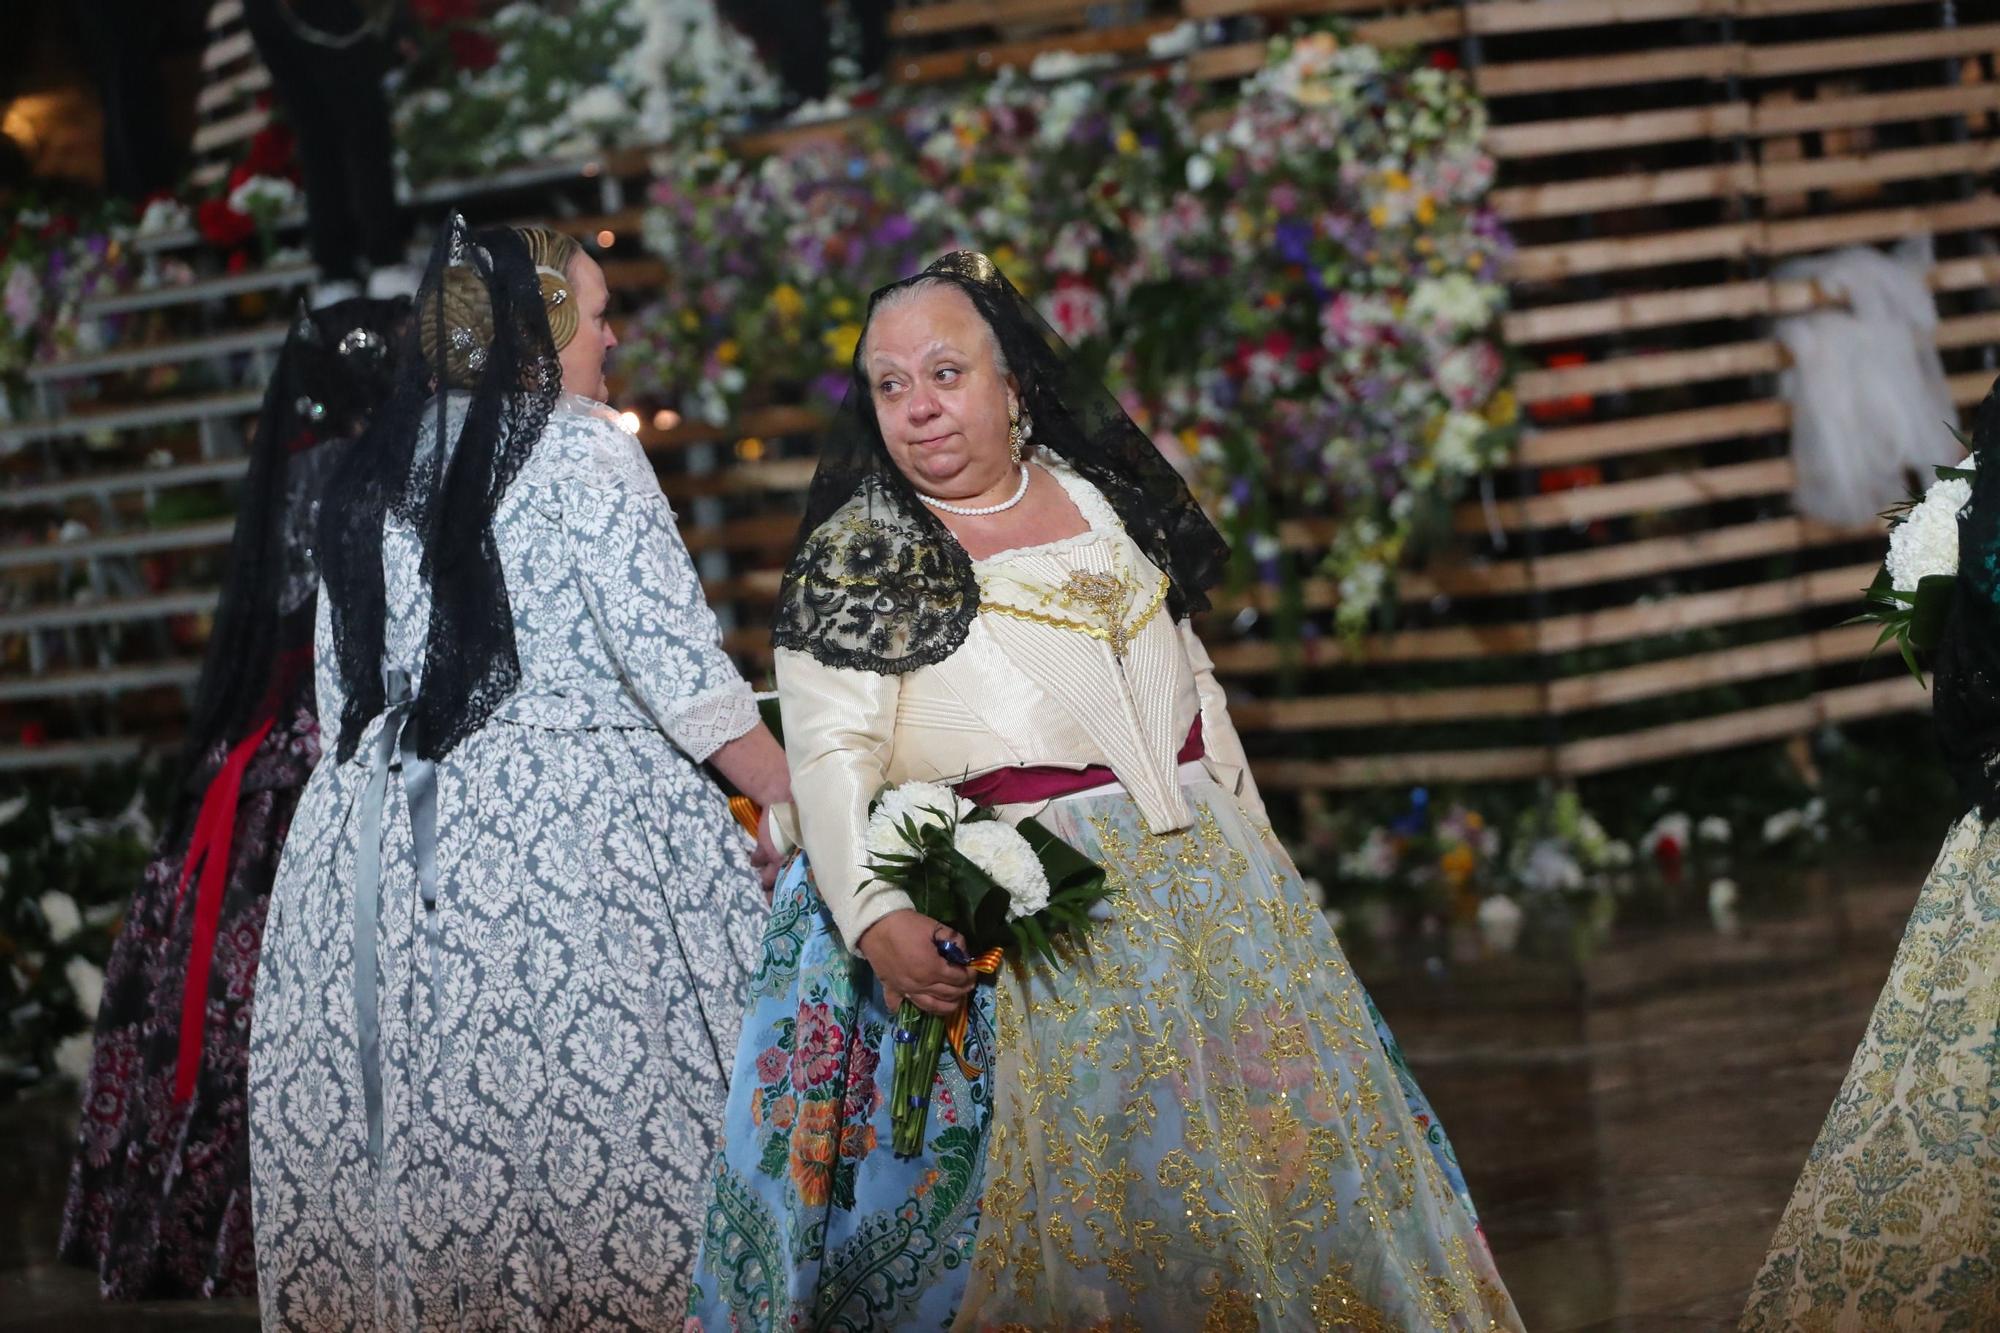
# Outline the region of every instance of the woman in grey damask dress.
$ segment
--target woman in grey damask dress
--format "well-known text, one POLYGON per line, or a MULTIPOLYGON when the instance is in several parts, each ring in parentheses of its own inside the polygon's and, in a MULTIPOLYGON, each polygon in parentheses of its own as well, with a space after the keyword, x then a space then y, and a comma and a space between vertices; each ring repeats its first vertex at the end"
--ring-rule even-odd
POLYGON ((698 1210, 765 910, 752 851, 704 761, 764 806, 788 796, 782 755, 720 643, 718 627, 644 453, 602 405, 604 355, 613 344, 601 271, 570 239, 544 230, 467 233, 456 219, 440 242, 417 306, 420 338, 364 449, 333 483, 320 535, 319 707, 332 743, 301 801, 273 894, 251 1050, 253 1212, 264 1326, 291 1329, 678 1328, 699 1231, 698 1210))

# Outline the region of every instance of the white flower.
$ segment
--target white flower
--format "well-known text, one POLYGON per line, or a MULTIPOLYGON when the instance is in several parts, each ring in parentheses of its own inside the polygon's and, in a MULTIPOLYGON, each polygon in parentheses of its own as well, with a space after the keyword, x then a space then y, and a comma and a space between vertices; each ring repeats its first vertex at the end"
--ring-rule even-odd
MULTIPOLYGON (((1923 577, 1956 574, 1959 562, 1958 515, 1971 498, 1971 482, 1956 477, 1936 481, 1922 499, 1891 532, 1886 563, 1892 586, 1903 591, 1914 591, 1923 577)), ((1956 466, 1969 469, 1976 463, 1972 456, 1956 466)))
POLYGON ((1370 831, 1360 848, 1341 858, 1340 868, 1342 877, 1371 882, 1384 882, 1394 875, 1397 863, 1397 854, 1394 841, 1384 829, 1378 827, 1370 831))
POLYGON ((1732 840, 1733 830, 1728 820, 1720 816, 1712 815, 1700 821, 1697 831, 1701 841, 1727 844, 1732 840))
POLYGON ((892 789, 883 795, 869 819, 865 846, 873 860, 888 855, 906 853, 911 850, 903 832, 905 821, 914 822, 918 829, 942 826, 955 818, 961 819, 972 812, 973 806, 942 785, 922 782, 910 782, 892 789))
POLYGON ((1049 904, 1051 887, 1044 868, 1025 838, 1012 825, 1000 820, 986 820, 960 826, 955 845, 957 850, 1009 894, 1008 919, 1013 920, 1039 912, 1049 904))
POLYGON ((1186 182, 1190 190, 1199 191, 1204 189, 1213 181, 1215 174, 1214 162, 1204 154, 1196 153, 1188 158, 1185 170, 1186 182))
POLYGON ((4 826, 20 816, 27 808, 29 798, 24 793, 0 803, 0 826, 4 826))
POLYGON ((1521 931, 1524 914, 1518 904, 1505 895, 1492 895, 1481 902, 1477 912, 1477 920, 1482 940, 1490 952, 1497 954, 1512 954, 1516 949, 1521 931))
POLYGON ((1804 826, 1804 817, 1798 810, 1779 811, 1768 817, 1763 824, 1762 833, 1765 844, 1775 844, 1788 840, 1804 826))
POLYGON ((1432 458, 1439 472, 1453 476, 1466 476, 1477 472, 1483 467, 1479 446, 1488 431, 1484 418, 1469 412, 1454 410, 1446 413, 1432 452, 1432 458))
POLYGON ((191 224, 191 215, 186 206, 171 198, 161 198, 154 200, 146 206, 138 225, 138 235, 152 235, 177 232, 187 230, 191 224))
POLYGON ((616 124, 629 118, 634 113, 630 102, 615 89, 604 83, 590 88, 576 98, 567 109, 570 117, 583 124, 616 124))
POLYGON ((1614 869, 1632 866, 1635 857, 1633 849, 1628 842, 1621 840, 1614 840, 1606 843, 1602 853, 1602 861, 1607 866, 1614 869))
POLYGON ((228 199, 229 207, 238 212, 254 216, 262 213, 268 216, 276 216, 291 210, 299 203, 301 196, 297 186, 287 179, 257 174, 245 180, 231 192, 228 199))
POLYGON ((1692 822, 1689 816, 1683 813, 1671 813, 1661 817, 1641 840, 1641 851, 1648 856, 1654 855, 1662 842, 1671 839, 1679 851, 1685 851, 1690 845, 1692 830, 1692 822))
POLYGON ((59 1073, 77 1083, 83 1083, 88 1076, 93 1054, 93 1033, 86 1031, 70 1035, 58 1044, 53 1053, 53 1061, 59 1073))
POLYGON ((51 942, 62 943, 75 935, 82 925, 82 916, 74 899, 68 894, 54 889, 41 895, 38 904, 48 924, 51 942))
POLYGON ((1165 32, 1156 34, 1147 39, 1148 54, 1155 59, 1171 59, 1190 53, 1200 44, 1200 25, 1192 20, 1188 20, 1165 32))
POLYGON ((102 997, 104 978, 102 971, 84 957, 74 957, 65 965, 64 976, 77 1000, 79 1010, 87 1020, 94 1020, 102 997))
POLYGON ((1405 308, 1406 317, 1414 324, 1432 326, 1442 333, 1465 334, 1481 331, 1487 327, 1505 298, 1505 290, 1496 284, 1482 283, 1462 272, 1452 272, 1437 278, 1426 278, 1415 285, 1405 308))
POLYGON ((1585 881, 1582 868, 1558 839, 1543 839, 1534 845, 1518 873, 1523 886, 1534 892, 1549 892, 1581 889, 1585 881))
POLYGON ((1714 927, 1721 933, 1734 934, 1738 928, 1737 906, 1739 895, 1737 885, 1730 879, 1719 879, 1711 884, 1708 895, 1708 906, 1714 927))

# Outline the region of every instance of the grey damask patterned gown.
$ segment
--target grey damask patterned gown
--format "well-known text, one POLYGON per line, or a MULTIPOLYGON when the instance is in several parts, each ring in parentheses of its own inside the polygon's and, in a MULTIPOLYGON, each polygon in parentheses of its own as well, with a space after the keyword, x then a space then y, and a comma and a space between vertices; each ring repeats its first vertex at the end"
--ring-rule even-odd
MULTIPOLYGON (((436 908, 422 905, 403 775, 375 772, 384 716, 373 719, 348 763, 328 751, 301 800, 273 893, 251 1048, 253 1206, 264 1326, 288 1329, 678 1328, 709 1165, 765 909, 744 836, 699 761, 758 721, 753 697, 728 658, 670 510, 636 441, 572 400, 554 416, 493 520, 517 639, 522 688, 437 765, 436 908), (372 1001, 357 993, 356 870, 371 785, 387 788, 380 815, 379 992, 372 1001), (366 1076, 379 1070, 379 1113, 371 1118, 366 1076)), ((384 541, 388 665, 420 676, 429 610, 418 535, 391 519, 384 541)), ((318 637, 320 715, 342 715, 324 595, 318 637)))

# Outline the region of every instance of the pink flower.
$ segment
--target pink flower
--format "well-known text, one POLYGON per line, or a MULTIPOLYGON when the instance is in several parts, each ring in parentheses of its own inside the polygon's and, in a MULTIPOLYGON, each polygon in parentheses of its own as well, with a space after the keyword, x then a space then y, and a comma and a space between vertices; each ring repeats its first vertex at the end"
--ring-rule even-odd
POLYGON ((833 1019, 829 1006, 823 1002, 801 1005, 796 1027, 791 1065, 791 1083, 801 1093, 828 1081, 840 1070, 846 1039, 844 1031, 833 1019))
POLYGON ((1078 282, 1071 282, 1058 287, 1050 296, 1046 313, 1050 322, 1064 339, 1072 342, 1100 334, 1106 326, 1106 302, 1104 296, 1094 288, 1078 282))
POLYGON ((759 1081, 767 1085, 780 1081, 786 1071, 787 1061, 786 1052, 779 1046, 773 1045, 760 1054, 755 1063, 759 1081))

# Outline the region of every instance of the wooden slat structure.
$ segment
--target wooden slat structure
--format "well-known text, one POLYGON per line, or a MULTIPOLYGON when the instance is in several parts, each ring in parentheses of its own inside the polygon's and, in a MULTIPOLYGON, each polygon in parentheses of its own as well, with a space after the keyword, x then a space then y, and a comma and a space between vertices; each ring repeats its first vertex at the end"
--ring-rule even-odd
MULTIPOLYGON (((1216 645, 1215 656, 1244 692, 1266 787, 1304 791, 1396 783, 1580 776, 1808 733, 1823 725, 1925 706, 1926 697, 1865 627, 1844 627, 1883 549, 1880 527, 1834 528, 1794 512, 1789 410, 1777 382, 1788 361, 1770 322, 1835 300, 1812 283, 1774 279, 1775 266, 1795 256, 1925 234, 1935 238, 1939 344, 1959 408, 1976 406, 1996 371, 2000 140, 2000 23, 1941 25, 1938 6, 1823 0, 1495 0, 1453 7, 1465 32, 1457 50, 1488 101, 1500 181, 1492 200, 1518 238, 1505 336, 1526 364, 1516 389, 1531 420, 1516 462, 1489 499, 1462 505, 1453 526, 1463 546, 1405 585, 1404 628, 1354 645, 1321 638, 1299 659, 1269 641, 1216 645), (1301 692, 1281 700, 1263 679, 1289 669, 1301 692), (1468 749, 1468 728, 1491 743, 1468 749)), ((1307 587, 1308 615, 1330 601, 1329 590, 1307 587)))
POLYGON ((263 98, 270 88, 270 77, 258 56, 244 22, 241 0, 212 0, 207 13, 208 44, 203 57, 204 88, 197 98, 197 126, 193 143, 195 166, 192 183, 206 189, 224 180, 245 151, 249 139, 271 122, 263 98))
MULTIPOLYGON (((912 83, 982 75, 1059 49, 1153 67, 1157 40, 1184 22, 1237 24, 1184 59, 1196 77, 1226 81, 1258 69, 1266 49, 1256 24, 1329 13, 1351 18, 1362 41, 1433 44, 1455 53, 1491 103, 1488 146, 1501 167, 1494 202, 1519 240, 1504 335, 1525 364, 1516 389, 1533 422, 1491 493, 1462 505, 1442 546, 1404 578, 1394 627, 1352 643, 1329 631, 1338 589, 1309 575, 1296 598, 1304 640, 1277 633, 1283 599, 1266 587, 1225 590, 1204 626, 1267 789, 1294 794, 1398 783, 1586 777, 1925 705, 1895 659, 1868 657, 1872 634, 1845 626, 1882 550, 1880 529, 1832 527, 1794 512, 1783 355, 1770 321, 1832 303, 1816 284, 1772 277, 1785 258, 1927 232, 1935 237, 1939 343, 1959 407, 1975 405, 1994 375, 1999 324, 2000 22, 1941 24, 1938 5, 1847 0, 1471 0, 1384 7, 1379 0, 1141 0, 1079 5, 1040 0, 932 0, 893 6, 891 78, 912 83)), ((149 411, 110 419, 133 443, 95 455, 104 485, 78 465, 86 423, 36 433, 47 467, 15 471, 9 525, 86 521, 90 536, 0 562, 1 704, 0 727, 51 702, 46 679, 80 696, 114 696, 133 727, 160 734, 199 642, 226 525, 209 518, 137 532, 129 509, 162 438, 174 455, 160 481, 197 488, 227 474, 226 458, 166 430, 149 411), (166 586, 141 575, 146 560, 172 565, 166 586)), ((755 676, 768 670, 767 622, 823 419, 811 409, 773 404, 723 427, 641 428, 733 650, 755 676)), ((638 245, 640 215, 608 197, 558 225, 620 238, 605 267, 612 286, 639 298, 664 272, 638 245)), ((262 88, 231 0, 221 0, 206 124, 227 123, 262 88)), ((164 311, 259 285, 249 274, 202 289, 129 298, 164 311)), ((1331 535, 1327 519, 1287 523, 1281 545, 1309 565, 1331 535)), ((748 155, 844 131, 840 123, 762 133, 738 145, 748 155)), ((607 179, 643 183, 649 155, 635 149, 591 165, 607 179)), ((109 752, 79 737, 76 756, 109 752)))

